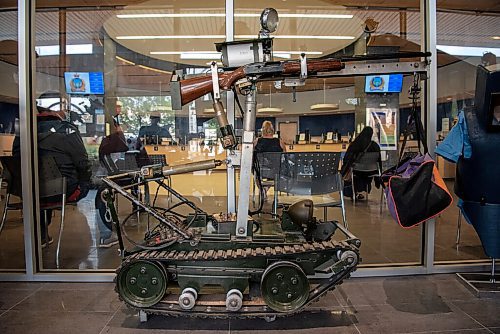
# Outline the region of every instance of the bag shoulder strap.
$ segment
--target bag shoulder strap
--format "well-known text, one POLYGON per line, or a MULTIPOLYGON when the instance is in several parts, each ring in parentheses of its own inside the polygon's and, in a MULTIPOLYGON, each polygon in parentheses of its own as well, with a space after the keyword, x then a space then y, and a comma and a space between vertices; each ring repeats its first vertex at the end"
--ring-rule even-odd
POLYGON ((411 128, 414 123, 415 126, 416 136, 418 147, 419 152, 422 153, 420 150, 420 144, 421 142, 424 152, 424 154, 428 153, 428 149, 424 127, 422 123, 421 119, 418 114, 417 101, 419 98, 420 92, 421 90, 419 84, 420 78, 420 74, 414 74, 414 78, 413 85, 410 90, 411 100, 412 98, 411 111, 410 116, 406 127, 404 132, 404 136, 402 145, 400 150, 398 166, 404 154, 404 150, 406 146, 409 134, 411 133, 411 128))

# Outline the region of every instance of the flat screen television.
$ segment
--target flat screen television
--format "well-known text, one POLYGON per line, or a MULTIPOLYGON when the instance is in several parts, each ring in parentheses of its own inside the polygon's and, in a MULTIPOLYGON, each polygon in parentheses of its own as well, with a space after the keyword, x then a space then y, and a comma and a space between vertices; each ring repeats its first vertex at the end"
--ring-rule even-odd
POLYGON ((365 93, 400 93, 402 89, 403 78, 403 74, 390 74, 386 75, 376 75, 366 76, 365 85, 365 93))
POLYGON ((65 80, 66 94, 72 94, 87 95, 91 94, 100 95, 104 94, 104 87, 103 72, 65 72, 64 76, 65 80))

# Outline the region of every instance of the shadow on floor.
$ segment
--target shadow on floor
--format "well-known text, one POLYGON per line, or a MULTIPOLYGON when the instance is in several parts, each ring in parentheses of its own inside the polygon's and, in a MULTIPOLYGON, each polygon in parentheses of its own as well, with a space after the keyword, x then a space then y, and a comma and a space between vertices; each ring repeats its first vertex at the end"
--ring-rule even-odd
POLYGON ((283 317, 271 322, 267 322, 263 319, 224 319, 210 320, 194 318, 190 319, 183 317, 170 317, 158 315, 149 315, 147 323, 140 323, 136 312, 132 310, 124 310, 122 314, 117 314, 108 326, 112 327, 146 329, 173 329, 181 331, 209 330, 214 331, 227 330, 230 322, 230 330, 289 330, 319 328, 330 328, 351 326, 353 323, 357 323, 357 319, 352 313, 344 311, 330 311, 304 312, 292 317, 283 317))

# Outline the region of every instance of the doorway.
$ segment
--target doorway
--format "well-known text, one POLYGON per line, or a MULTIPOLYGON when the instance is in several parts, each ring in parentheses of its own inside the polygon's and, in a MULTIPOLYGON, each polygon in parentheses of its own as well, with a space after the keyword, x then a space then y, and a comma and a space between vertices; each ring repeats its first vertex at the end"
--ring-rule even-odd
POLYGON ((285 143, 285 144, 289 145, 294 143, 296 136, 298 133, 298 126, 297 122, 280 122, 278 127, 280 132, 280 136, 285 143))

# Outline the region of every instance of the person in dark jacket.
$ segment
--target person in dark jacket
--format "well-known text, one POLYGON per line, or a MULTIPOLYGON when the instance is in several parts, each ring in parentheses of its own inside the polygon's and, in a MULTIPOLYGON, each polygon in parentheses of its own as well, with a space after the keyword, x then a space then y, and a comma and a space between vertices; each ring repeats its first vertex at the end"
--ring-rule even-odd
MULTIPOLYGON (((92 173, 90 164, 84 144, 77 127, 65 120, 65 114, 62 110, 56 112, 51 110, 39 107, 37 118, 37 127, 38 155, 39 159, 46 156, 53 158, 62 176, 66 178, 67 186, 67 200, 72 202, 77 201, 85 197, 88 193, 90 189, 90 182, 92 173)), ((45 219, 47 219, 47 227, 51 222, 52 210, 45 210, 40 213, 41 226, 42 246, 52 242, 52 238, 45 235, 45 219)), ((13 146, 13 156, 21 156, 19 137, 16 136, 13 146)), ((62 201, 60 197, 54 195, 54 198, 44 198, 44 202, 50 203, 62 201)))
MULTIPOLYGON (((380 146, 372 140, 373 130, 370 126, 366 126, 349 146, 347 149, 342 162, 341 173, 344 179, 345 184, 344 187, 344 195, 348 197, 352 197, 352 182, 354 182, 355 189, 361 189, 365 190, 369 193, 371 190, 371 184, 373 178, 358 172, 354 176, 354 180, 350 180, 352 166, 357 160, 360 157, 366 152, 380 152, 380 146)), ((359 192, 355 192, 356 199, 364 199, 364 195, 359 192)), ((381 159, 379 156, 379 167, 381 170, 381 159)))
POLYGON ((163 138, 172 140, 172 136, 166 127, 160 126, 161 116, 160 112, 152 111, 149 116, 151 124, 147 126, 142 126, 139 130, 139 135, 138 133, 139 141, 144 140, 144 144, 161 144, 163 138))
POLYGON ((286 147, 283 141, 279 138, 274 138, 274 134, 275 132, 272 123, 269 121, 264 121, 261 129, 262 135, 261 137, 256 139, 254 143, 254 153, 269 152, 286 152, 286 147))

